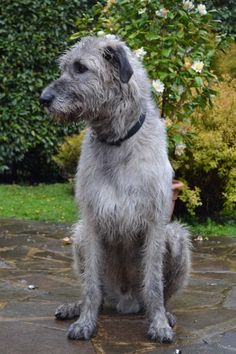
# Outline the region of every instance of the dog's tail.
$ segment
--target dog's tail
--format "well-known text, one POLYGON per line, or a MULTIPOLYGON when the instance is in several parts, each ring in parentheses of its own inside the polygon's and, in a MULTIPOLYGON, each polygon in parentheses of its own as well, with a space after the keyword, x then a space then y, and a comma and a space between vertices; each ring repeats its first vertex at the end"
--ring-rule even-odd
POLYGON ((187 284, 191 267, 191 239, 190 234, 188 228, 180 223, 175 221, 176 222, 169 223, 166 228, 166 250, 164 258, 164 268, 163 266, 165 284, 164 282, 164 297, 166 301, 172 295, 187 284))

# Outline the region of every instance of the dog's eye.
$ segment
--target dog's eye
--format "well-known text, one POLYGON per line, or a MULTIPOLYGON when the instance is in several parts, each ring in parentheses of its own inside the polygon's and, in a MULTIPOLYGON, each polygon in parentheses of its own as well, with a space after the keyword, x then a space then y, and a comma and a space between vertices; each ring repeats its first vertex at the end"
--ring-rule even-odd
POLYGON ((73 68, 75 72, 76 73, 81 74, 87 71, 88 69, 86 66, 77 61, 75 63, 74 61, 73 68))

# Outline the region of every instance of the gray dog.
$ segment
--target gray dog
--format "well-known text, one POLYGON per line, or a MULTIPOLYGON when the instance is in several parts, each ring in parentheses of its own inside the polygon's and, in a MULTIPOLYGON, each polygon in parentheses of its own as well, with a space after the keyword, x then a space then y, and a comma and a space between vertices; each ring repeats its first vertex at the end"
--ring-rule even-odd
POLYGON ((99 308, 104 301, 113 305, 122 313, 134 313, 145 309, 148 321, 148 334, 151 339, 166 342, 172 341, 174 333, 172 329, 175 323, 175 317, 166 310, 165 305, 170 296, 183 287, 186 282, 190 268, 190 245, 188 231, 177 222, 169 223, 169 217, 172 200, 172 183, 173 171, 167 156, 166 135, 164 125, 152 100, 149 80, 141 63, 125 44, 115 37, 107 36, 102 38, 90 37, 84 38, 60 58, 61 76, 47 87, 43 92, 40 99, 48 112, 58 119, 76 120, 83 116, 90 127, 84 140, 76 178, 76 199, 80 206, 82 220, 74 228, 74 262, 83 285, 83 298, 76 303, 61 305, 54 315, 59 319, 80 318, 69 327, 68 337, 72 339, 89 339, 95 332, 99 308))

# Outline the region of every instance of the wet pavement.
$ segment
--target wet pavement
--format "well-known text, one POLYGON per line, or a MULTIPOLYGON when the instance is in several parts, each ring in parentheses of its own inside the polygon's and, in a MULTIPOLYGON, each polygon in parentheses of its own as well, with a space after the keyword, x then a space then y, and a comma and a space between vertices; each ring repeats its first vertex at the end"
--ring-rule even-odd
POLYGON ((176 337, 173 344, 165 344, 151 343, 145 336, 145 321, 143 315, 124 316, 113 313, 108 309, 104 310, 99 317, 97 336, 91 341, 69 341, 66 337, 67 328, 72 321, 59 321, 54 319, 54 312, 57 305, 66 302, 71 302, 78 299, 80 292, 80 287, 72 271, 71 256, 71 245, 65 245, 62 239, 69 234, 69 227, 64 225, 57 225, 49 223, 6 220, 0 220, 0 354, 27 354, 31 353, 58 354, 70 354, 77 353, 88 354, 97 353, 101 354, 136 353, 167 354, 171 353, 192 354, 213 354, 236 353, 236 238, 212 238, 207 241, 194 241, 193 260, 193 269, 189 287, 170 301, 169 309, 177 315, 176 337))

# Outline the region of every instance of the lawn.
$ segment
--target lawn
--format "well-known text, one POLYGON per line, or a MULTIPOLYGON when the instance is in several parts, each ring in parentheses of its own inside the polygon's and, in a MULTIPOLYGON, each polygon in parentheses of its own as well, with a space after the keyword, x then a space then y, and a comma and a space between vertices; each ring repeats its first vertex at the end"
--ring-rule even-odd
MULTIPOLYGON (((72 185, 65 183, 63 184, 41 184, 36 186, 4 185, 0 185, 0 218, 10 218, 30 220, 37 220, 67 223, 73 223, 76 221, 78 213, 77 212, 73 196, 73 190, 72 185)), ((236 236, 236 222, 229 222, 225 224, 217 224, 210 220, 204 224, 194 223, 191 226, 192 232, 197 235, 210 236, 236 236)))
POLYGON ((30 220, 40 220, 56 222, 71 223, 75 222, 77 214, 75 203, 73 197, 72 185, 68 184, 40 184, 36 186, 5 185, 0 185, 0 218, 12 218, 30 220))
POLYGON ((222 224, 217 223, 209 219, 207 222, 203 223, 198 223, 194 222, 194 223, 189 225, 191 225, 191 230, 194 235, 202 235, 206 237, 211 236, 227 236, 236 237, 236 221, 230 221, 226 223, 222 224))

